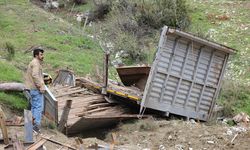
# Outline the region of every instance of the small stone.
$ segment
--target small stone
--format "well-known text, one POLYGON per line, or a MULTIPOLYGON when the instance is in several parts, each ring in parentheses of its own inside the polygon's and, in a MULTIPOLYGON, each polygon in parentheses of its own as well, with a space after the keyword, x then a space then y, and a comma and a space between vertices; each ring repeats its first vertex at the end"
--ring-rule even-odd
POLYGON ((212 141, 207 141, 208 144, 214 144, 216 142, 212 141))
POLYGON ((184 150, 184 146, 179 144, 178 144, 174 146, 176 147, 175 148, 179 150, 184 150))
POLYGON ((168 140, 171 140, 172 138, 172 136, 170 134, 168 137, 168 140))
POLYGON ((228 129, 226 134, 230 136, 234 133, 229 129, 229 131, 228 129))
POLYGON ((190 121, 192 124, 196 124, 195 120, 194 119, 190 119, 190 121))
POLYGON ((187 149, 192 150, 194 149, 190 147, 187 149))
POLYGON ((159 150, 166 150, 165 146, 164 145, 160 145, 159 148, 159 150))

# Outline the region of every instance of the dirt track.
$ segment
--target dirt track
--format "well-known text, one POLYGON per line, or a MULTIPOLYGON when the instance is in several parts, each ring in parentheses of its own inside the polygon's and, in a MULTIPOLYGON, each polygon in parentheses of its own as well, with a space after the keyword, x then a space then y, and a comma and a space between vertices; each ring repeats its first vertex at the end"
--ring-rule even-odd
POLYGON ((249 129, 249 128, 231 127, 227 125, 220 124, 214 124, 209 126, 204 123, 199 123, 187 121, 175 120, 169 121, 163 120, 159 121, 149 120, 140 121, 133 124, 125 124, 120 126, 116 131, 117 137, 117 141, 118 145, 123 145, 122 147, 129 149, 149 149, 172 150, 192 150, 201 149, 206 150, 214 149, 219 150, 224 149, 226 150, 231 149, 235 149, 244 150, 249 149, 250 135, 249 130, 243 132, 239 130, 249 129), (231 144, 232 140, 237 133, 238 134, 231 144))

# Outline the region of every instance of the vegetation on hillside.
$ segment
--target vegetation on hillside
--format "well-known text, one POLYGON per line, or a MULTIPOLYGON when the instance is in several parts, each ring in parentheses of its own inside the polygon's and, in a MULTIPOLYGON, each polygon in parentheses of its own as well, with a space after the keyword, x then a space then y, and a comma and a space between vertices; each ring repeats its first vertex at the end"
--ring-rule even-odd
MULTIPOLYGON (((108 49, 112 52, 111 63, 118 56, 122 58, 122 63, 131 65, 141 63, 151 63, 153 59, 159 37, 160 29, 164 24, 178 28, 226 45, 238 50, 236 54, 231 56, 222 90, 219 98, 219 102, 224 105, 228 114, 244 111, 250 114, 249 102, 250 100, 250 91, 248 90, 250 85, 250 40, 249 35, 250 31, 249 10, 250 1, 218 0, 219 1, 188 0, 183 0, 179 1, 173 0, 168 1, 164 0, 151 1, 139 0, 134 1, 128 0, 110 1, 108 8, 108 12, 100 18, 96 19, 83 30, 83 23, 76 23, 76 14, 88 12, 93 12, 94 16, 99 14, 98 11, 103 11, 109 0, 104 0, 101 4, 97 5, 90 1, 83 5, 74 5, 72 2, 62 1, 68 4, 58 10, 50 10, 52 13, 46 11, 25 0, 11 0, 13 1, 0 0, 0 71, 7 72, 4 74, 0 74, 0 82, 7 81, 22 81, 21 72, 25 70, 27 64, 32 58, 31 51, 31 47, 36 46, 41 46, 45 48, 45 71, 53 75, 57 69, 64 68, 68 68, 73 70, 79 75, 93 74, 96 70, 101 68, 103 52, 99 45, 99 41, 103 42, 104 49, 108 49)), ((6 93, 0 93, 0 102, 4 99, 10 99, 6 93)), ((111 75, 115 72, 111 67, 111 75)))
MULTIPOLYGON (((65 69, 67 68, 72 70, 77 74, 82 76, 90 73, 94 74, 97 68, 96 66, 101 66, 103 53, 98 43, 91 38, 83 35, 80 29, 76 27, 56 16, 40 8, 25 0, 14 0, 10 1, 0 0, 0 82, 10 82, 15 81, 22 82, 23 80, 22 74, 30 61, 32 60, 32 47, 40 46, 45 49, 45 64, 44 71, 54 75, 58 69, 65 69)), ((6 93, 0 92, 0 103, 8 104, 7 106, 19 109, 27 107, 23 102, 26 100, 22 94, 10 93, 6 93)), ((99 70, 102 67, 98 67, 99 70)))
POLYGON ((250 37, 250 22, 249 18, 250 16, 249 9, 250 1, 237 1, 229 0, 207 1, 197 0, 194 2, 193 0, 189 0, 189 5, 193 8, 190 9, 191 13, 191 25, 188 30, 188 31, 217 42, 224 44, 237 50, 236 54, 232 55, 230 58, 227 70, 225 76, 224 81, 218 102, 225 107, 225 114, 230 115, 242 111, 246 112, 250 115, 249 101, 250 103, 250 58, 250 37))

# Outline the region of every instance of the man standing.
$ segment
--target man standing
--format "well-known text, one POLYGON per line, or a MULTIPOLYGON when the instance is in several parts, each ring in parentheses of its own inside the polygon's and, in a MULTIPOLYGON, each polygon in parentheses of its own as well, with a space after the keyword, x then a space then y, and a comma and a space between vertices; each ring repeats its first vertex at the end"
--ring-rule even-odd
POLYGON ((29 63, 26 74, 25 79, 25 83, 26 87, 29 91, 31 98, 31 111, 34 119, 33 130, 38 133, 40 132, 41 121, 42 117, 42 113, 44 106, 44 97, 43 95, 45 91, 45 86, 43 78, 42 68, 42 64, 44 56, 43 57, 44 50, 40 48, 37 48, 33 50, 33 60, 29 63))

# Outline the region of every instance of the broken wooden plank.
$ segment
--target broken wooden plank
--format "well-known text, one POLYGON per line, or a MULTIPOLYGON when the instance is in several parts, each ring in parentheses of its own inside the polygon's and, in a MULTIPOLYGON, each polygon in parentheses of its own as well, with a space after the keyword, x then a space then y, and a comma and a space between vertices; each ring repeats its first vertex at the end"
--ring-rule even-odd
POLYGON ((108 80, 108 69, 109 63, 108 65, 109 61, 109 52, 106 51, 105 55, 104 64, 104 76, 103 81, 104 85, 103 85, 101 93, 105 95, 107 94, 108 80))
POLYGON ((56 98, 57 98, 61 97, 72 94, 86 91, 86 89, 78 89, 80 90, 70 91, 56 96, 56 98))
POLYGON ((100 93, 102 86, 99 84, 86 78, 78 78, 77 81, 80 82, 80 85, 94 92, 100 93))
POLYGON ((18 126, 16 127, 24 126, 24 124, 23 123, 17 124, 10 122, 6 122, 6 124, 4 125, 9 126, 18 126))
POLYGON ((25 150, 24 145, 20 140, 16 140, 13 144, 13 149, 16 150, 25 150))
POLYGON ((4 140, 4 144, 7 144, 5 145, 9 144, 8 132, 5 124, 5 118, 6 120, 4 113, 1 108, 0 106, 0 125, 2 132, 2 133, 4 140))
POLYGON ((99 108, 88 111, 85 112, 80 114, 75 114, 79 117, 81 117, 85 115, 97 112, 106 110, 110 108, 111 107, 102 107, 104 108, 99 108))
POLYGON ((41 137, 46 140, 55 144, 60 145, 65 147, 69 147, 67 148, 74 150, 78 150, 70 145, 66 144, 65 144, 55 140, 49 138, 44 136, 41 137))
POLYGON ((25 142, 32 142, 33 140, 33 130, 32 119, 32 115, 31 111, 27 110, 24 109, 24 122, 25 130, 24 128, 25 134, 24 132, 25 136, 25 142))
POLYGON ((44 145, 47 141, 47 139, 41 138, 27 148, 26 150, 36 150, 44 145))
MULTIPOLYGON (((86 116, 82 116, 83 118, 90 119, 101 119, 99 118, 106 119, 112 119, 110 118, 116 119, 131 118, 138 118, 138 115, 136 114, 125 114, 121 115, 98 115, 94 116, 96 115, 91 116, 87 115, 86 116)), ((142 117, 146 117, 144 118, 150 117, 150 115, 145 115, 142 117)))
MULTIPOLYGON (((14 148, 15 143, 14 145, 15 141, 16 143, 16 139, 13 143, 9 144, 3 148, 5 149, 3 150, 13 150, 14 148)), ((31 143, 29 142, 30 143, 25 142, 20 144, 24 146, 24 149, 23 150, 27 148, 34 143, 32 141, 31 143)), ((12 138, 12 140, 13 140, 13 139, 12 138)))
POLYGON ((105 102, 106 103, 98 103, 96 104, 88 105, 86 109, 89 110, 90 110, 102 107, 107 106, 112 106, 110 104, 105 102))
POLYGON ((57 89, 55 86, 53 89, 54 93, 56 96, 70 91, 75 91, 83 88, 79 87, 70 87, 61 89, 57 89))
POLYGON ((73 100, 67 100, 62 114, 61 117, 60 122, 59 120, 58 130, 61 132, 64 130, 66 122, 67 122, 70 109, 71 109, 72 101, 73 100))

